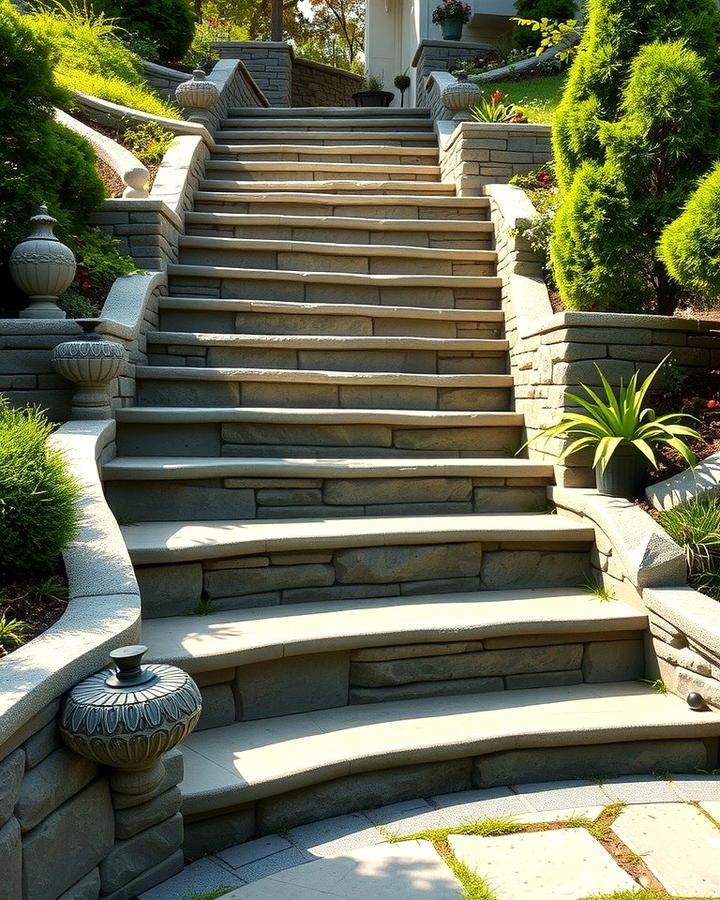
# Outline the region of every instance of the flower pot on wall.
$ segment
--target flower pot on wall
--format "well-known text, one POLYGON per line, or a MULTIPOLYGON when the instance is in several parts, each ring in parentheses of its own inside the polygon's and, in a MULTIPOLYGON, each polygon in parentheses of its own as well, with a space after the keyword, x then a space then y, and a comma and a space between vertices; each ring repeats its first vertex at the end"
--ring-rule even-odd
POLYGON ((612 497, 627 498, 635 497, 641 494, 644 487, 648 466, 646 458, 637 450, 633 447, 628 445, 620 445, 612 455, 603 473, 598 466, 595 470, 596 485, 599 492, 612 497))
POLYGON ((464 17, 460 16, 450 17, 445 19, 440 23, 443 40, 451 40, 458 41, 461 39, 464 22, 464 17))

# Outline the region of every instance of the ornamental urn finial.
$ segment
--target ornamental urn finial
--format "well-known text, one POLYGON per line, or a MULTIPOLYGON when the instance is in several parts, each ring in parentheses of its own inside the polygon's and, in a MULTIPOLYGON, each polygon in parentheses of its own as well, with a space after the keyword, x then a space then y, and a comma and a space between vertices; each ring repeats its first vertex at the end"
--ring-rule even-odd
POLYGON ((53 230, 58 221, 50 215, 47 205, 43 203, 39 208, 38 213, 30 219, 32 226, 31 233, 13 249, 9 261, 9 271, 14 282, 20 290, 28 296, 30 304, 19 313, 20 318, 62 319, 67 315, 57 305, 57 298, 72 284, 76 271, 76 260, 71 249, 59 241, 53 230))
POLYGON ((460 73, 455 81, 449 83, 442 91, 442 102, 444 107, 454 113, 452 121, 470 121, 471 117, 468 111, 470 107, 477 105, 480 99, 481 91, 478 85, 468 80, 465 73, 460 73))
POLYGON ((51 360, 56 372, 76 385, 72 400, 71 416, 72 420, 103 420, 113 417, 108 387, 120 373, 126 361, 126 351, 121 344, 105 339, 94 330, 103 322, 99 319, 78 319, 78 323, 84 331, 77 339, 58 344, 53 350, 51 360))
POLYGON ((206 80, 206 73, 199 68, 193 71, 192 78, 176 87, 175 96, 178 104, 189 113, 187 117, 189 121, 205 124, 208 118, 208 111, 218 101, 220 94, 218 88, 213 82, 206 80))
POLYGON ((102 670, 76 685, 67 696, 61 714, 60 729, 64 742, 78 754, 95 762, 121 770, 113 775, 113 789, 122 793, 141 794, 153 789, 164 777, 164 768, 161 757, 187 737, 196 725, 202 708, 201 694, 193 679, 178 667, 162 664, 141 664, 148 647, 137 645, 119 648, 109 654, 115 666, 102 670))

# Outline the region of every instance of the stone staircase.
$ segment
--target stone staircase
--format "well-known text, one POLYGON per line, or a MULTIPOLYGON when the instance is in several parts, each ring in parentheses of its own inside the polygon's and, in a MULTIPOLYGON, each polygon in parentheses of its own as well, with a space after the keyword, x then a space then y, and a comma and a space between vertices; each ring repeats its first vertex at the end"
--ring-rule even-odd
POLYGON ((617 749, 624 748, 625 772, 715 767, 718 719, 693 713, 677 698, 653 694, 643 685, 645 613, 619 601, 601 601, 587 588, 594 531, 547 508, 552 467, 514 455, 522 440, 523 418, 514 411, 487 199, 455 197, 453 186, 440 181, 433 127, 425 110, 236 110, 223 125, 186 225, 179 263, 169 268, 169 295, 161 300, 159 331, 149 335, 149 365, 137 369, 137 406, 118 411, 118 457, 103 465, 107 496, 122 525, 143 593, 144 635, 154 659, 177 664, 194 674, 205 698, 200 728, 184 745, 186 850, 189 857, 309 820, 413 796, 572 774, 617 774, 617 749))

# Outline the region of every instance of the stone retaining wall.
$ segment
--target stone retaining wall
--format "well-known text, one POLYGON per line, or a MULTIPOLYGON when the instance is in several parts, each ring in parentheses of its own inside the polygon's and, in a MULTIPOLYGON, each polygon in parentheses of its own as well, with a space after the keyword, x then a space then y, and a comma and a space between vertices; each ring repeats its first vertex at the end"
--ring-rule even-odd
POLYGON ((512 177, 540 168, 552 158, 551 139, 551 128, 547 125, 459 122, 447 140, 441 141, 440 163, 442 180, 456 183, 459 196, 478 196, 485 186, 508 182, 512 177))
POLYGON ((283 42, 226 41, 213 44, 221 60, 241 60, 271 107, 287 107, 291 106, 292 86, 292 66, 294 55, 290 44, 283 42))
MULTIPOLYGON (((673 362, 687 373, 701 373, 720 364, 720 322, 647 315, 571 312, 553 314, 543 276, 541 259, 522 238, 512 235, 518 223, 533 216, 536 212, 524 191, 511 185, 493 185, 484 189, 491 201, 491 215, 495 228, 498 257, 498 275, 503 277, 503 304, 517 410, 524 414, 528 438, 533 438, 545 427, 557 421, 559 413, 574 408, 565 396, 565 391, 578 391, 581 382, 596 386, 601 383, 594 364, 601 363, 605 376, 616 385, 622 377, 626 381, 637 369, 643 377, 668 354, 673 362)), ((566 486, 588 486, 595 483, 587 455, 578 454, 556 467, 556 483, 566 486)), ((554 462, 563 445, 560 440, 532 443, 529 449, 530 457, 554 462)))
POLYGON ((355 105, 351 94, 362 89, 362 77, 354 73, 307 59, 295 58, 292 63, 291 88, 291 106, 296 107, 351 107, 355 105))
MULTIPOLYGON (((8 319, 0 321, 0 392, 14 407, 37 403, 44 408, 52 420, 61 422, 69 419, 73 387, 54 371, 51 361, 52 349, 58 344, 75 338, 82 331, 73 320, 48 320, 8 319)), ((108 388, 113 409, 133 405, 135 398, 135 366, 147 362, 146 331, 158 327, 157 299, 164 290, 164 277, 159 273, 136 275, 116 280, 101 313, 106 320, 102 330, 109 338, 123 345, 127 352, 127 360, 120 374, 108 388)))
POLYGON ((150 794, 135 797, 117 791, 111 773, 63 748, 57 726, 61 700, 67 689, 106 664, 108 651, 124 644, 137 643, 140 635, 140 599, 137 582, 119 529, 105 502, 98 472, 99 461, 114 453, 115 422, 68 423, 52 435, 52 445, 61 450, 82 486, 79 534, 63 555, 69 583, 69 604, 63 616, 47 631, 0 661, 0 896, 9 900, 93 900, 101 895, 109 900, 128 900, 183 868, 179 783, 183 774, 180 751, 166 755, 165 780, 150 794))
POLYGON ((190 76, 186 73, 167 67, 144 60, 142 61, 143 73, 145 79, 155 91, 165 98, 174 101, 177 86, 187 80, 190 76))

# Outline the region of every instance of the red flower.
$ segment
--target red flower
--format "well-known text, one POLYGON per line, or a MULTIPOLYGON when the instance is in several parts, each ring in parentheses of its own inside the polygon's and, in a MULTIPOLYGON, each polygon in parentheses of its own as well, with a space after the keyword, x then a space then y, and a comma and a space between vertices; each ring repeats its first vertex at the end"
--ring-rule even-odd
POLYGON ((707 401, 705 405, 706 409, 713 410, 720 407, 720 401, 713 399, 707 401))
POLYGON ((504 93, 498 89, 491 95, 491 99, 494 105, 504 98, 504 93))

